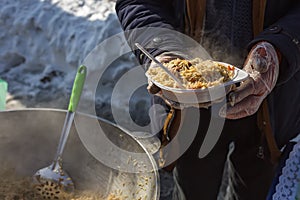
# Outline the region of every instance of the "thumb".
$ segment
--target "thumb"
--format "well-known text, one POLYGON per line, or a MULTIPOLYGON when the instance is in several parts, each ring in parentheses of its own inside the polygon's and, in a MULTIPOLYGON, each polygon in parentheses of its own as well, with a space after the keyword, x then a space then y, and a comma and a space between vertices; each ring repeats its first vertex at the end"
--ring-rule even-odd
POLYGON ((148 84, 147 89, 150 94, 157 94, 161 89, 157 86, 151 81, 149 81, 148 84))

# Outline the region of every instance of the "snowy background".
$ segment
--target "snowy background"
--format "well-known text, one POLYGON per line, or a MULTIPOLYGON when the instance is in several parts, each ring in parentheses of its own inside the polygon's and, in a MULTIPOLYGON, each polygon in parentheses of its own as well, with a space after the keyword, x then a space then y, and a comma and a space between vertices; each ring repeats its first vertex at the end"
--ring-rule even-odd
MULTIPOLYGON (((111 0, 0 0, 0 78, 8 82, 8 93, 6 101, 6 109, 31 108, 55 108, 66 109, 77 67, 83 62, 86 57, 97 45, 107 38, 122 31, 114 10, 115 2, 111 0)), ((97 115, 109 120, 113 120, 111 113, 111 98, 112 90, 118 77, 136 65, 133 55, 125 55, 116 62, 112 63, 105 75, 105 79, 101 79, 100 86, 97 90, 95 107, 97 111, 97 115)), ((149 123, 148 110, 150 102, 145 86, 139 89, 130 104, 120 99, 112 106, 117 106, 121 110, 129 106, 131 107, 131 116, 136 123, 143 125, 149 123)), ((168 199, 171 193, 172 183, 170 176, 161 172, 162 176, 162 184, 161 199, 168 199)))
MULTIPOLYGON (((69 94, 74 76, 77 68, 88 54, 95 46, 106 38, 116 33, 121 31, 116 15, 114 13, 114 1, 80 0, 55 0, 51 1, 33 0, 2 0, 0 4, 0 77, 9 83, 9 90, 10 96, 7 103, 7 108, 13 107, 15 103, 25 107, 48 107, 65 108, 67 103, 69 94)), ((125 62, 119 67, 126 68, 125 62)))

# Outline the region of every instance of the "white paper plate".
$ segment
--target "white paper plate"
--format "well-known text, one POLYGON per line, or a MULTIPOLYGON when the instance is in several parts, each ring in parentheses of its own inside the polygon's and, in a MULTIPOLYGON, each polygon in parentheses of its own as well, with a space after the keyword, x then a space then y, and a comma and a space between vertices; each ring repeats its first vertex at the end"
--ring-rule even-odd
MULTIPOLYGON (((187 89, 173 88, 165 86, 153 80, 151 80, 154 84, 161 88, 162 93, 165 98, 174 101, 182 103, 187 103, 191 104, 196 103, 203 103, 215 101, 225 96, 235 84, 240 82, 248 78, 248 73, 232 65, 222 62, 217 62, 219 63, 228 66, 234 67, 234 76, 231 80, 226 82, 223 84, 203 89, 187 89)), ((146 74, 147 77, 151 79, 151 77, 150 76, 146 74)))

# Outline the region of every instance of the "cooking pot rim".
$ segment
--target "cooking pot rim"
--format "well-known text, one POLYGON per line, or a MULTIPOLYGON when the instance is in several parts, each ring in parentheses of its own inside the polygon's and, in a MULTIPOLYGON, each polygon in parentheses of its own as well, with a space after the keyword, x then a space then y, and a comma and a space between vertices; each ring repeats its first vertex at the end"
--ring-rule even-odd
MULTIPOLYGON (((156 182, 156 196, 158 200, 160 196, 160 177, 158 171, 158 167, 154 158, 152 154, 150 154, 145 146, 128 130, 106 119, 96 116, 80 112, 76 111, 78 114, 92 118, 108 124, 115 127, 119 129, 128 135, 134 140, 137 142, 147 155, 151 162, 152 164, 154 174, 155 172, 156 182)), ((0 114, 6 113, 21 112, 29 112, 31 111, 36 112, 43 111, 48 112, 56 112, 67 113, 67 110, 63 109, 53 108, 21 108, 19 109, 14 109, 4 110, 0 110, 0 114)))

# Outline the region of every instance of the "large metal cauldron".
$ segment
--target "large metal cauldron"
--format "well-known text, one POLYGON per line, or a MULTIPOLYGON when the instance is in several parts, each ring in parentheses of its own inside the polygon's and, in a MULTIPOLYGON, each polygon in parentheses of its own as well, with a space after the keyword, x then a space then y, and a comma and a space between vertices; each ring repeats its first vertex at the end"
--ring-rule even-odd
MULTIPOLYGON (((96 120, 105 131, 105 133, 111 142, 117 146, 129 152, 141 153, 146 156, 141 167, 148 169, 146 170, 139 170, 139 173, 122 170, 122 164, 130 167, 127 169, 132 169, 141 163, 132 156, 128 158, 122 158, 122 163, 114 166, 108 166, 92 155, 82 141, 74 123, 63 155, 63 168, 67 171, 74 181, 76 189, 82 191, 93 191, 99 195, 99 200, 111 194, 117 194, 128 200, 154 200, 159 199, 159 177, 154 159, 136 139, 124 130, 107 121, 90 116, 81 114, 77 114, 75 120, 79 118, 84 123, 88 125, 85 127, 89 133, 89 121, 96 120)), ((53 159, 59 139, 66 112, 64 110, 42 109, 26 109, 24 110, 0 111, 0 172, 4 166, 10 166, 19 177, 30 177, 39 169, 49 165, 53 159)), ((110 155, 113 161, 117 154, 111 154, 108 150, 102 153, 110 155)))

